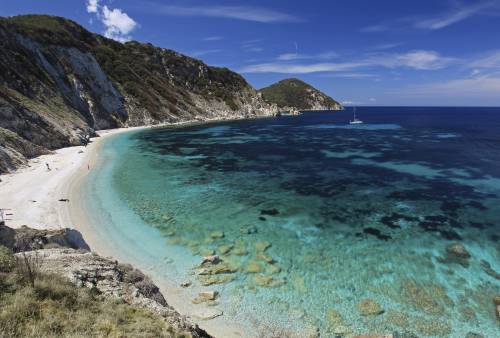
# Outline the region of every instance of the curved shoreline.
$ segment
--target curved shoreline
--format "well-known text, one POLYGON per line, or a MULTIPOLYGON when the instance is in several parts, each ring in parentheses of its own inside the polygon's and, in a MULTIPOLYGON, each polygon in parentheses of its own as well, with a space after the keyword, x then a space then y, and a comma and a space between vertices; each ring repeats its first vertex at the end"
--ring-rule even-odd
MULTIPOLYGON (((95 232, 87 213, 92 211, 84 209, 85 203, 82 199, 82 185, 86 182, 89 172, 97 168, 103 147, 110 137, 118 134, 151 128, 152 127, 136 127, 101 131, 98 132, 99 137, 93 138, 91 143, 86 147, 80 146, 58 149, 52 154, 46 155, 30 160, 27 167, 20 169, 13 173, 1 175, 0 190, 0 207, 12 209, 13 219, 6 224, 11 227, 16 228, 26 225, 38 229, 49 229, 72 228, 80 231, 93 252, 103 256, 119 260, 124 263, 129 263, 150 275, 150 269, 146 266, 137 266, 133 260, 127 259, 126 254, 118 252, 109 245, 109 241, 95 232), (47 163, 52 170, 47 169, 47 163)), ((193 319, 194 307, 188 292, 172 282, 151 276, 170 305, 182 315, 188 316, 191 320, 212 335, 219 337, 251 337, 248 331, 236 323, 231 323, 223 316, 207 321, 193 319)))

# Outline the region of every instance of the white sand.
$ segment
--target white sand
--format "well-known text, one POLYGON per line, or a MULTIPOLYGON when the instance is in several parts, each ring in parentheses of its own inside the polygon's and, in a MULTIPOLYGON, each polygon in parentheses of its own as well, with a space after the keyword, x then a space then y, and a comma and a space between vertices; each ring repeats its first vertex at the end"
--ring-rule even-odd
POLYGON ((13 215, 8 217, 12 219, 7 221, 7 225, 13 228, 17 228, 23 225, 38 229, 76 228, 70 216, 71 198, 71 187, 74 182, 89 172, 88 166, 92 169, 93 158, 96 154, 97 150, 104 139, 109 136, 117 133, 129 131, 138 128, 123 128, 105 131, 97 133, 102 137, 94 138, 87 147, 79 146, 64 148, 57 150, 52 154, 40 156, 29 161, 28 167, 22 168, 11 174, 0 175, 0 208, 8 209, 13 215), (69 199, 69 202, 58 201, 61 199, 69 199), (46 163, 51 167, 48 171, 46 163))

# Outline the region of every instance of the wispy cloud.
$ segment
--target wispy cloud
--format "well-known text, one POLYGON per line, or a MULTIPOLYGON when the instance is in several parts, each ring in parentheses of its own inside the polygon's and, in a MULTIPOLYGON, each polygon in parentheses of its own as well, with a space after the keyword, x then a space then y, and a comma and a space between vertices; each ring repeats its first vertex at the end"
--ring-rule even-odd
POLYGON ((392 30, 400 30, 404 28, 420 29, 425 30, 439 30, 460 22, 477 15, 500 15, 500 0, 477 0, 466 4, 460 1, 453 1, 453 6, 448 10, 437 15, 425 16, 414 16, 398 18, 397 19, 361 28, 360 31, 366 33, 374 33, 392 30))
POLYGON ((385 53, 371 54, 360 59, 348 62, 340 62, 336 63, 328 62, 305 64, 293 63, 286 60, 280 60, 273 62, 251 65, 244 67, 239 71, 243 73, 273 73, 296 74, 343 72, 351 72, 359 69, 377 67, 381 67, 393 69, 402 67, 420 70, 435 70, 444 68, 456 61, 456 59, 442 56, 435 51, 417 50, 404 53, 385 53))
POLYGON ((194 51, 190 53, 189 54, 195 57, 201 57, 206 55, 218 53, 222 52, 222 50, 220 49, 212 49, 208 50, 204 50, 194 51))
POLYGON ((215 5, 193 6, 164 5, 151 3, 149 7, 149 11, 154 14, 159 14, 168 16, 191 17, 197 17, 220 18, 240 20, 264 23, 294 23, 303 22, 303 19, 286 13, 266 8, 245 6, 229 6, 215 5))
POLYGON ((376 25, 373 25, 361 28, 360 31, 366 33, 374 33, 381 32, 389 30, 389 25, 385 24, 380 24, 376 25))
POLYGON ((414 23, 415 27, 423 29, 436 30, 444 28, 451 25, 462 21, 467 19, 472 16, 480 14, 485 10, 493 7, 498 5, 498 1, 476 1, 474 4, 465 6, 466 5, 459 5, 452 10, 439 16, 430 19, 418 20, 414 23))
POLYGON ((261 45, 262 40, 261 39, 254 39, 250 40, 247 40, 240 43, 241 48, 245 51, 248 52, 263 52, 265 48, 261 47, 261 45))
POLYGON ((277 60, 285 61, 300 60, 327 60, 332 59, 338 56, 337 52, 335 52, 331 51, 317 54, 306 54, 292 53, 288 53, 282 54, 277 57, 277 60))
POLYGON ((480 77, 473 77, 457 79, 446 81, 435 82, 422 85, 410 86, 400 90, 394 91, 393 94, 401 95, 409 97, 438 98, 454 98, 471 102, 479 100, 485 102, 496 98, 496 104, 498 104, 498 93, 500 93, 500 76, 482 76, 480 77))
POLYGON ((220 36, 209 36, 211 37, 207 37, 202 40, 204 41, 219 41, 224 39, 224 37, 220 36))
POLYGON ((500 70, 500 50, 497 50, 484 54, 471 61, 467 63, 466 67, 469 68, 489 69, 494 70, 500 70))
POLYGON ((319 76, 324 77, 339 78, 343 78, 360 79, 373 78, 377 77, 377 75, 368 73, 364 73, 352 72, 350 73, 332 73, 322 74, 319 76))

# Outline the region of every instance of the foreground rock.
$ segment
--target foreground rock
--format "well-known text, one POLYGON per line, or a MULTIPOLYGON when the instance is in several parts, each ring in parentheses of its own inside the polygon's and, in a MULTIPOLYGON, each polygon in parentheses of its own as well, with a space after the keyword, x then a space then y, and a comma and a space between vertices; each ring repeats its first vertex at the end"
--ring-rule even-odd
POLYGON ((92 288, 106 297, 113 297, 121 299, 130 304, 147 309, 163 317, 173 327, 178 331, 189 331, 193 337, 210 337, 205 331, 193 324, 186 318, 170 307, 156 285, 146 276, 141 272, 128 265, 124 265, 106 258, 101 257, 88 251, 65 248, 59 248, 22 252, 15 255, 19 256, 36 257, 41 262, 40 267, 42 272, 54 274, 68 278, 71 282, 78 286, 92 288))
MULTIPOLYGON (((6 226, 0 226, 0 244, 14 251, 16 257, 36 263, 37 267, 41 272, 67 278, 76 286, 91 288, 105 297, 121 299, 129 304, 146 309, 163 317, 168 324, 174 328, 176 332, 188 332, 193 337, 203 338, 211 336, 180 314, 168 304, 158 287, 143 273, 129 265, 120 264, 116 261, 102 257, 89 251, 87 245, 78 231, 70 229, 50 230, 38 230, 25 227, 18 229, 13 229, 6 226)), ((216 298, 217 294, 205 293, 203 297, 216 298)))
POLYGON ((14 252, 36 250, 53 247, 64 247, 78 249, 91 250, 79 232, 73 229, 41 230, 32 229, 25 226, 18 229, 13 229, 6 226, 0 226, 0 244, 10 249, 14 252))

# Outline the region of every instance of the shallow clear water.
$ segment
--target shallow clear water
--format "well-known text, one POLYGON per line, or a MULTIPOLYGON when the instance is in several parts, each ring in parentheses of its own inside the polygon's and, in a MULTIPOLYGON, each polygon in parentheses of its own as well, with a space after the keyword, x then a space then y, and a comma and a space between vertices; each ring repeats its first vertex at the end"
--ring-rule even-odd
POLYGON ((300 116, 150 130, 119 135, 107 141, 99 171, 93 171, 85 192, 99 233, 132 260, 147 265, 154 276, 179 282, 193 280, 195 290, 205 278, 193 275, 193 267, 204 254, 216 253, 238 271, 217 276, 222 283, 206 287, 221 291, 218 307, 225 311, 224 317, 257 326, 268 325, 283 327, 293 332, 318 328, 324 337, 346 332, 365 333, 411 332, 418 336, 463 337, 471 331, 489 337, 500 336, 500 323, 495 317, 492 299, 500 290, 500 110, 485 108, 360 108, 357 115, 367 124, 356 126, 347 125, 352 113, 306 113, 300 116), (446 246, 461 243, 472 254, 470 259, 458 260, 446 254, 446 246), (362 315, 359 303, 368 299, 380 304, 379 314, 362 315))

